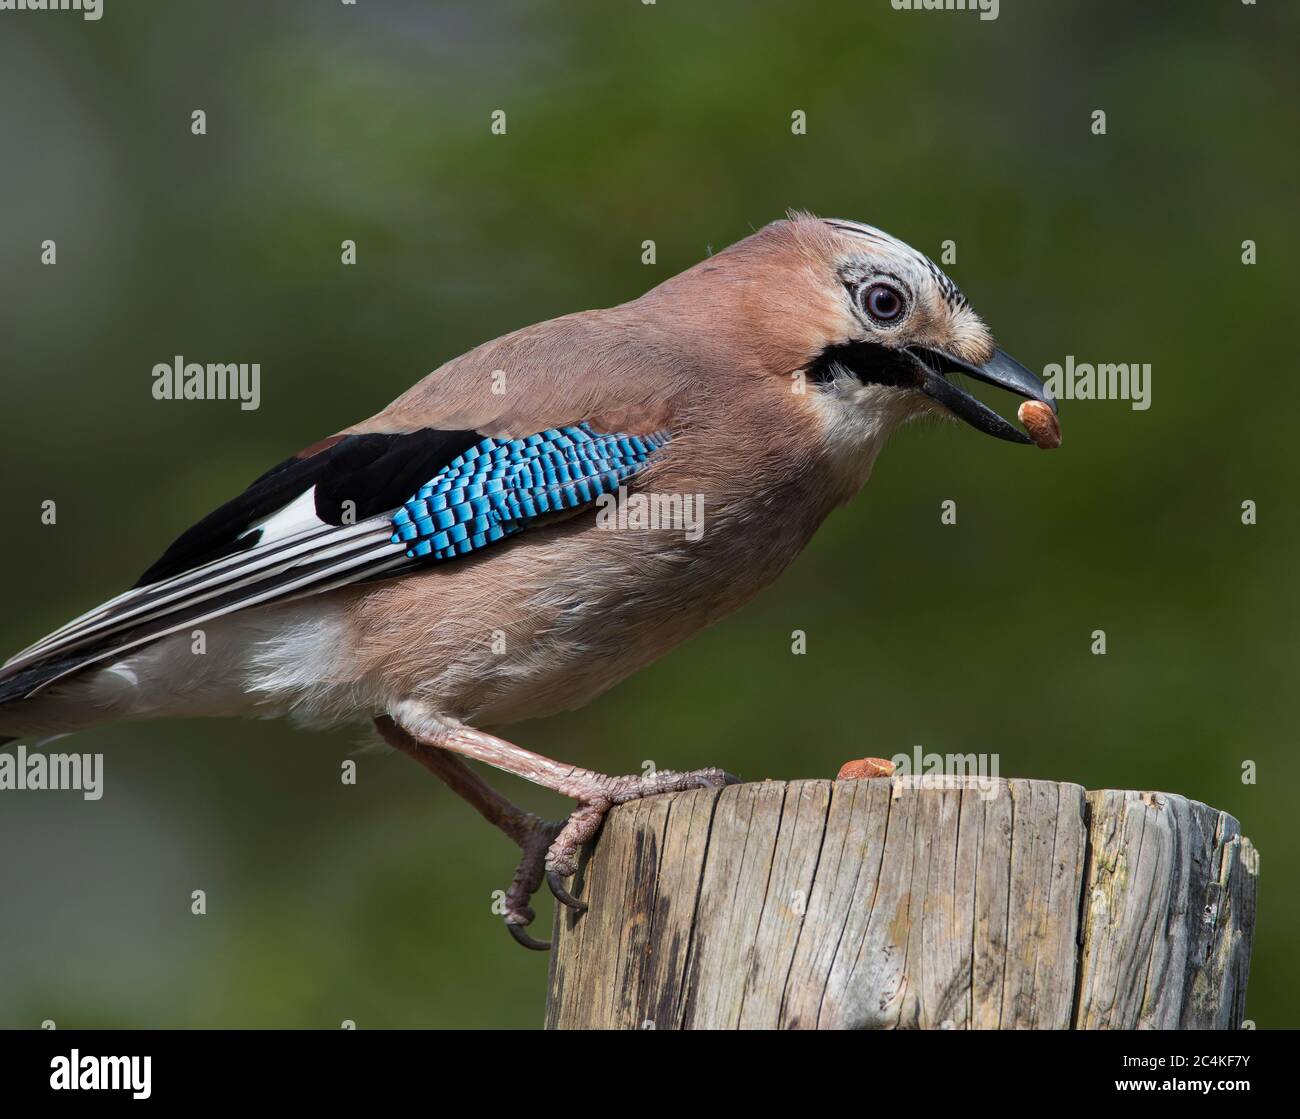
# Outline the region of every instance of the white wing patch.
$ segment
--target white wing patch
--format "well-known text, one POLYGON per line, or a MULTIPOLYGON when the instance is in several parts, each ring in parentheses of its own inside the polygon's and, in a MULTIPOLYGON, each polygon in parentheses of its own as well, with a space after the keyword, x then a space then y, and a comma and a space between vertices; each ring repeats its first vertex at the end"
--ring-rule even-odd
POLYGON ((248 532, 260 529, 262 534, 258 542, 259 547, 268 545, 297 536, 307 531, 327 527, 326 523, 317 516, 315 504, 316 489, 314 485, 287 505, 250 525, 248 532))

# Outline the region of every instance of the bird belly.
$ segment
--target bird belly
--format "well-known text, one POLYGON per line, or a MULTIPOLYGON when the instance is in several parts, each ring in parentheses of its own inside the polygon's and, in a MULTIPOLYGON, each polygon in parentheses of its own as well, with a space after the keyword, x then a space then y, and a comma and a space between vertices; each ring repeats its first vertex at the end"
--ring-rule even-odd
POLYGON ((563 525, 521 538, 509 548, 466 564, 435 568, 354 595, 349 609, 359 670, 359 694, 381 697, 387 708, 414 699, 444 715, 477 725, 503 725, 581 706, 745 602, 775 578, 799 552, 813 528, 767 521, 761 529, 721 519, 699 541, 635 530, 602 531, 588 523, 563 525))

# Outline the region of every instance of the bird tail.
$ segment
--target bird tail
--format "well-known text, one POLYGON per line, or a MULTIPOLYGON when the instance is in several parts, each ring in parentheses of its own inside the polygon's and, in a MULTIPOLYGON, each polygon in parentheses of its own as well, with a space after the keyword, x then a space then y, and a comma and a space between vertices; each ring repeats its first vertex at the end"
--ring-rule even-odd
POLYGON ((280 633, 279 623, 242 613, 206 626, 203 656, 193 648, 191 635, 182 633, 163 634, 127 650, 103 649, 94 645, 35 658, 19 655, 0 668, 0 739, 20 737, 28 741, 66 734, 111 722, 173 716, 187 717, 281 712, 250 692, 247 669, 248 650, 268 635, 280 633))
MULTIPOLYGON (((29 742, 84 729, 115 718, 111 705, 96 702, 96 693, 103 690, 92 685, 93 676, 78 677, 47 692, 35 692, 42 682, 25 671, 22 676, 0 679, 0 745, 21 738, 29 742)), ((55 671, 50 678, 56 678, 63 672, 55 671)))
POLYGON ((27 699, 59 678, 74 672, 85 662, 83 657, 62 657, 18 667, 0 667, 0 708, 27 699))
POLYGON ((43 738, 82 729, 115 717, 112 690, 95 681, 105 673, 88 668, 97 659, 92 648, 83 650, 65 650, 40 658, 20 653, 0 668, 0 743, 18 738, 43 738))
POLYGON ((178 635, 153 635, 136 642, 134 633, 113 634, 98 641, 60 642, 61 634, 106 610, 110 603, 71 623, 9 659, 0 669, 0 741, 17 737, 29 740, 58 736, 112 721, 160 714, 161 691, 178 686, 183 692, 186 678, 200 677, 203 669, 194 662, 208 659, 183 656, 178 635))
MULTIPOLYGON (((36 660, 16 658, 0 668, 0 743, 20 738, 29 741, 60 736, 111 721, 147 714, 141 703, 153 698, 142 693, 139 679, 129 660, 105 660, 94 647, 85 650, 69 651, 36 660)), ((165 651, 156 649, 147 651, 156 655, 165 651)))

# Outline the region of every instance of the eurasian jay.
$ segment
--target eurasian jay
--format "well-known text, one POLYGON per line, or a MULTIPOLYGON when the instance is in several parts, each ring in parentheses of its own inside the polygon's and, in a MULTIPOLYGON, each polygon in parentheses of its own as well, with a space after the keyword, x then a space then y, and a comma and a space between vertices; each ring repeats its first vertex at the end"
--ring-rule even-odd
POLYGON ((531 899, 545 876, 560 902, 582 908, 564 884, 610 806, 652 794, 732 782, 721 769, 611 777, 550 760, 483 731, 582 705, 757 594, 792 562, 827 515, 859 491, 888 435, 919 413, 954 415, 981 431, 1017 443, 1033 441, 948 378, 963 373, 1056 409, 1041 380, 1003 353, 955 284, 928 257, 869 225, 792 213, 623 305, 565 316, 508 334, 445 363, 378 413, 285 459, 176 539, 134 586, 15 655, 0 671, 0 735, 51 737, 113 720, 202 715, 289 715, 313 725, 372 720, 383 739, 439 776, 521 846, 522 858, 506 899, 505 923, 530 948, 531 899), (563 825, 528 814, 495 791, 463 759, 472 759, 536 782, 578 802, 563 825), (600 515, 610 502, 638 495, 689 496, 703 520, 695 533, 600 515), (196 629, 207 637, 203 655, 193 653, 196 629))

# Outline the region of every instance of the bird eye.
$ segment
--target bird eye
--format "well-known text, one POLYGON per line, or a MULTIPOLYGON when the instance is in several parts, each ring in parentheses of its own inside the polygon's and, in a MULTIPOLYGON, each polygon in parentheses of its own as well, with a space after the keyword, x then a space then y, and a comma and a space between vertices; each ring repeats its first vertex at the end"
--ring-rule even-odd
POLYGON ((904 311, 905 303, 901 294, 891 286, 881 283, 870 285, 862 294, 861 302, 867 313, 874 319, 883 323, 889 323, 898 319, 904 311))

